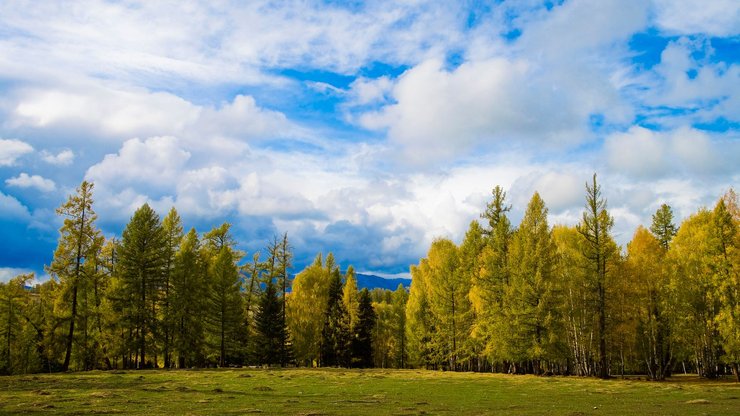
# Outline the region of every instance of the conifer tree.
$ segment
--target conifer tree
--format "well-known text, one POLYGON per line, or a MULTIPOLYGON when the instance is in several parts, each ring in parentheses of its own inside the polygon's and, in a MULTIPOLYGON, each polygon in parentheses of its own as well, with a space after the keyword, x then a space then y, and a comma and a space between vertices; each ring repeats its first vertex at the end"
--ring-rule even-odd
POLYGON ((217 349, 218 365, 222 367, 226 366, 228 361, 237 354, 239 331, 243 317, 243 301, 237 263, 243 255, 234 249, 235 243, 229 231, 231 224, 225 223, 205 234, 204 239, 206 243, 204 247, 204 253, 208 262, 208 293, 206 297, 207 301, 207 328, 212 342, 217 349))
POLYGON ((123 232, 119 257, 119 270, 123 294, 118 300, 124 302, 122 306, 123 318, 130 326, 135 357, 134 362, 130 364, 139 369, 155 364, 147 361, 147 347, 152 347, 151 341, 156 338, 158 326, 156 310, 162 285, 165 260, 165 237, 158 214, 145 203, 134 214, 123 232))
POLYGON ((373 363, 372 336, 376 321, 376 314, 373 308, 372 301, 368 290, 365 288, 359 293, 358 312, 357 317, 352 328, 352 366, 363 368, 372 367, 373 363))
POLYGON ((78 322, 78 296, 83 280, 91 278, 87 274, 92 270, 83 266, 88 261, 93 261, 96 254, 96 248, 101 239, 99 230, 95 228, 96 215, 92 208, 93 200, 92 196, 93 184, 84 180, 74 195, 70 195, 67 201, 56 210, 57 214, 65 217, 64 224, 60 230, 59 242, 54 254, 54 259, 48 269, 49 274, 60 279, 67 301, 63 305, 63 318, 68 321, 65 354, 61 370, 65 371, 69 369, 75 337, 75 326, 78 322))
POLYGON ((286 328, 283 324, 281 301, 278 296, 277 289, 273 282, 267 281, 267 287, 260 297, 259 308, 255 317, 255 324, 257 331, 257 335, 255 349, 257 363, 270 365, 275 364, 282 364, 283 359, 282 354, 283 342, 286 337, 286 328))
POLYGON ((392 294, 392 308, 394 320, 395 344, 394 359, 396 368, 406 368, 408 361, 408 348, 406 336, 406 307, 409 295, 405 287, 401 283, 392 294))
POLYGON ((165 259, 163 273, 162 302, 161 316, 162 328, 161 334, 164 364, 165 368, 169 368, 172 366, 171 359, 171 348, 173 328, 175 324, 173 318, 173 313, 171 307, 172 274, 174 274, 176 253, 179 248, 183 235, 183 228, 181 220, 174 206, 162 222, 165 243, 164 252, 165 259))
POLYGON ((650 227, 650 230, 660 243, 664 250, 668 250, 670 242, 676 234, 677 230, 673 222, 673 213, 671 207, 664 203, 661 206, 652 217, 652 223, 650 227))
POLYGON ((319 365, 322 336, 322 330, 324 326, 326 308, 328 301, 328 290, 331 273, 329 267, 329 259, 333 259, 332 255, 327 256, 327 266, 325 267, 322 255, 318 254, 313 263, 298 274, 295 278, 288 304, 288 323, 293 342, 295 357, 298 362, 306 366, 319 365))
POLYGON ((195 229, 191 230, 183 237, 175 257, 172 279, 171 310, 173 326, 173 350, 177 357, 177 367, 182 368, 203 364, 204 356, 204 314, 207 304, 205 295, 209 289, 206 281, 207 271, 207 262, 202 254, 198 235, 195 229))
POLYGON ((616 246, 610 236, 610 231, 614 224, 613 218, 608 214, 606 200, 601 197, 601 189, 596 180, 596 174, 593 174, 592 184, 586 183, 586 209, 583 213, 581 223, 576 227, 586 241, 584 256, 590 261, 591 269, 590 273, 597 296, 595 311, 598 318, 597 333, 599 345, 599 363, 598 374, 600 378, 608 378, 609 374, 607 350, 607 314, 606 307, 607 275, 613 256, 616 251, 616 246))
POLYGON ((349 367, 351 363, 351 339, 349 321, 349 317, 342 301, 343 287, 341 275, 338 268, 334 265, 333 256, 331 255, 327 257, 327 268, 330 272, 330 277, 328 289, 328 295, 324 317, 324 323, 322 331, 321 352, 320 362, 322 366, 340 366, 349 367))
POLYGON ((513 361, 531 361, 535 375, 543 372, 541 364, 543 360, 553 357, 556 349, 554 338, 559 331, 556 306, 560 304, 555 287, 554 275, 555 250, 547 220, 547 209, 539 194, 535 192, 528 205, 523 219, 513 238, 510 255, 511 273, 511 283, 508 287, 504 311, 509 329, 507 343, 511 344, 509 350, 513 361))

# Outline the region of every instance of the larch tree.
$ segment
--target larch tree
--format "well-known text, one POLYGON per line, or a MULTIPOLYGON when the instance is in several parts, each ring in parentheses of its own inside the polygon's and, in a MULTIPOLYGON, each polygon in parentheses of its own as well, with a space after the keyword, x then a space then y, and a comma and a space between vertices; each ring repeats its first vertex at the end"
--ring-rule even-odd
POLYGON ((134 214, 124 230, 119 251, 119 270, 124 296, 121 300, 127 303, 123 304, 124 320, 129 323, 132 336, 132 346, 135 352, 134 362, 129 364, 139 369, 155 365, 147 360, 148 347, 152 347, 152 340, 156 338, 158 324, 156 310, 163 278, 165 238, 159 216, 148 204, 143 204, 134 214))
POLYGON ((174 268, 171 279, 171 299, 170 303, 173 327, 172 338, 173 352, 177 359, 177 367, 183 368, 204 364, 204 323, 203 314, 206 307, 206 300, 204 295, 208 289, 206 278, 207 272, 207 262, 202 253, 199 238, 195 229, 190 229, 188 233, 182 238, 174 259, 174 268))
POLYGON ((430 308, 438 325, 432 338, 437 349, 439 362, 453 370, 457 370, 464 341, 470 335, 470 319, 471 307, 469 299, 470 282, 466 280, 464 274, 460 273, 458 248, 449 239, 438 239, 433 242, 427 255, 428 272, 428 285, 430 308))
POLYGON ((537 375, 545 371, 542 365, 543 360, 554 358, 557 350, 557 335, 561 332, 557 306, 561 303, 555 282, 554 268, 555 264, 555 248, 547 220, 548 211, 542 198, 535 192, 530 201, 521 223, 513 238, 510 251, 511 281, 508 287, 504 309, 505 320, 510 327, 507 342, 511 344, 509 350, 512 354, 509 358, 515 362, 531 364, 531 370, 537 375))
POLYGON ((92 191, 94 186, 91 182, 83 181, 74 194, 69 196, 68 200, 56 210, 57 214, 65 217, 63 226, 60 230, 60 237, 53 261, 47 270, 49 274, 58 278, 63 288, 65 301, 60 312, 64 320, 68 320, 68 327, 64 360, 62 366, 63 372, 69 369, 75 337, 75 326, 78 322, 78 295, 80 288, 90 276, 85 275, 91 271, 83 265, 88 261, 92 261, 96 255, 96 249, 101 238, 100 233, 95 227, 97 216, 92 207, 93 202, 92 191))
POLYGON ((322 256, 318 254, 312 265, 307 267, 296 276, 293 283, 291 295, 288 299, 288 324, 293 341, 293 346, 296 360, 303 365, 310 366, 318 363, 320 351, 322 329, 324 324, 324 315, 328 299, 328 290, 330 278, 330 273, 324 265, 322 256))
POLYGON ((412 279, 406 309, 406 338, 408 342, 409 358, 410 365, 429 367, 434 363, 433 355, 432 336, 435 326, 433 321, 428 292, 428 268, 426 259, 421 259, 419 265, 411 265, 410 270, 412 279))
POLYGON ((162 329, 160 334, 162 345, 164 364, 165 369, 172 367, 171 356, 171 352, 172 336, 175 324, 171 307, 172 285, 172 277, 175 267, 175 258, 183 236, 183 228, 181 220, 174 206, 162 221, 162 226, 164 234, 164 254, 165 258, 163 270, 162 300, 161 315, 162 329))
POLYGON ((348 315, 350 328, 353 328, 356 321, 357 321, 359 312, 359 293, 353 266, 349 266, 345 274, 345 280, 343 288, 342 302, 348 315))
POLYGON ((235 243, 230 233, 230 224, 224 223, 205 234, 203 249, 208 262, 207 274, 208 278, 207 311, 207 327, 211 344, 215 346, 218 365, 222 367, 226 366, 232 358, 239 354, 237 340, 243 319, 243 299, 241 295, 241 283, 237 264, 243 255, 234 248, 235 243))
POLYGON ((657 380, 662 380, 666 377, 671 360, 667 337, 669 324, 664 307, 667 300, 667 277, 663 267, 664 259, 663 243, 642 227, 639 226, 627 248, 626 268, 632 288, 636 291, 637 298, 633 300, 637 309, 638 326, 637 341, 650 378, 657 380))
POLYGON ((21 334, 24 326, 23 322, 23 310, 28 294, 25 287, 33 278, 32 274, 18 275, 6 283, 0 282, 0 374, 5 375, 17 373, 18 364, 15 358, 19 355, 18 351, 25 347, 23 344, 18 342, 21 338, 21 334))
POLYGON ((719 375, 719 367, 722 348, 717 319, 721 306, 719 293, 715 289, 714 273, 711 260, 715 247, 712 243, 713 216, 711 211, 703 209, 683 221, 669 248, 667 260, 670 268, 669 289, 673 301, 675 312, 674 326, 675 338, 686 350, 678 352, 681 359, 693 361, 697 371, 702 377, 715 378, 719 375))
POLYGON ((597 337, 599 344, 598 377, 603 378, 609 378, 609 369, 607 345, 607 280, 610 264, 616 251, 616 246, 610 234, 614 221, 607 211, 607 203, 601 194, 601 188, 597 183, 595 173, 591 183, 586 183, 586 207, 581 220, 577 227, 578 231, 586 240, 584 255, 590 262, 590 277, 597 295, 595 313, 598 318, 597 325, 597 337))
POLYGON ((480 344, 488 358, 497 361, 502 360, 501 352, 503 339, 496 334, 504 323, 502 319, 502 313, 505 290, 509 283, 510 274, 508 264, 508 255, 510 242, 513 231, 512 226, 507 214, 511 210, 511 206, 506 204, 506 193, 501 186, 496 186, 492 192, 492 201, 488 203, 485 211, 481 216, 487 223, 483 230, 485 244, 478 260, 479 272, 471 283, 470 298, 475 314, 475 320, 472 331, 474 339, 480 344))

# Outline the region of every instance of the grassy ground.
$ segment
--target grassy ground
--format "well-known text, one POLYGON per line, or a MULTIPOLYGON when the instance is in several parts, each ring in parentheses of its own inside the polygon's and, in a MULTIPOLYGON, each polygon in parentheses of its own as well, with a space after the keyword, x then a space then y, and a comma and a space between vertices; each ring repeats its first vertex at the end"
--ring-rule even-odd
POLYGON ((173 414, 178 415, 247 414, 326 415, 402 415, 441 414, 445 415, 520 414, 602 415, 608 414, 657 415, 740 415, 740 384, 727 381, 705 381, 690 377, 678 377, 671 381, 659 383, 635 380, 631 381, 554 377, 512 376, 491 374, 457 373, 407 370, 277 369, 271 370, 233 369, 235 370, 121 371, 0 377, 0 414, 173 414))

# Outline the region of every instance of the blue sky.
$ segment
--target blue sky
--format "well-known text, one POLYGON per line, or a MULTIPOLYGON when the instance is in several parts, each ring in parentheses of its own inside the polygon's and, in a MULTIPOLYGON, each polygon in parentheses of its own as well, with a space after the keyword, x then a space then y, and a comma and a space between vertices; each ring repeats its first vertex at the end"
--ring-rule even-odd
POLYGON ((583 206, 584 183, 597 171, 615 221, 615 237, 623 245, 664 201, 672 206, 679 220, 714 201, 740 178, 740 4, 736 1, 631 0, 450 2, 446 1, 298 1, 26 2, 9 0, 0 5, 0 280, 23 271, 36 271, 43 280, 43 265, 50 263, 61 221, 53 212, 84 179, 94 181, 98 225, 107 236, 119 235, 135 209, 146 201, 163 215, 174 204, 188 226, 203 231, 228 220, 241 247, 252 254, 274 235, 289 232, 299 270, 319 252, 333 251, 344 266, 381 274, 406 274, 437 236, 460 241, 468 225, 483 209, 495 184, 507 189, 516 224, 533 192, 538 190, 549 207, 551 224, 576 224, 583 206))

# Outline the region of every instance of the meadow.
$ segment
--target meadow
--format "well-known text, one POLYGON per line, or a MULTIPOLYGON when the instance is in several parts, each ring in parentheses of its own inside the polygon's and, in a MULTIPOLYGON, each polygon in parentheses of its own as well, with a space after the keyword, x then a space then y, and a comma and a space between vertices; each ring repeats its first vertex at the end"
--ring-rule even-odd
POLYGON ((130 414, 185 415, 248 414, 287 415, 412 415, 435 414, 460 415, 505 414, 595 415, 616 414, 663 415, 737 415, 740 411, 740 384, 728 380, 710 381, 688 376, 679 376, 665 382, 653 382, 637 379, 602 380, 589 378, 517 376, 494 374, 442 372, 417 370, 273 369, 216 369, 212 370, 179 370, 109 371, 0 377, 0 414, 130 414))

